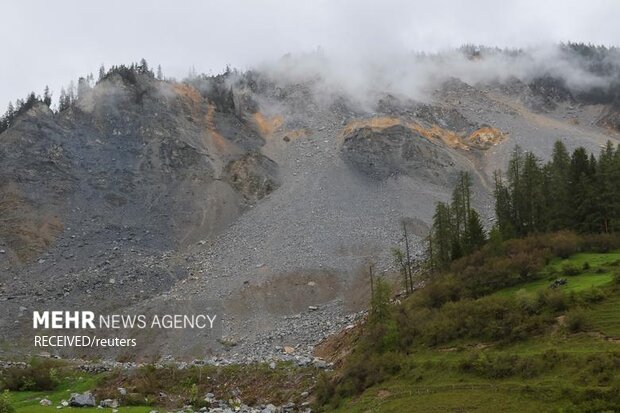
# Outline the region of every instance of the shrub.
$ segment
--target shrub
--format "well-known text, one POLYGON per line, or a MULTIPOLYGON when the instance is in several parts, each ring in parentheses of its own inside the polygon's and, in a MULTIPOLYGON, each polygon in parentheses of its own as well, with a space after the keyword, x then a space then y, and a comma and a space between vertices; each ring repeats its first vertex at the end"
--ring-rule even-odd
POLYGON ((589 269, 591 268, 589 262, 586 261, 582 266, 582 270, 585 271, 591 270, 589 269))
POLYGON ((4 376, 2 382, 2 387, 12 391, 33 391, 54 390, 59 384, 58 370, 63 365, 55 360, 33 358, 25 368, 14 367, 8 368, 4 370, 4 376))
POLYGON ((569 311, 566 315, 565 320, 565 325, 568 332, 573 333, 581 332, 586 330, 588 325, 588 321, 586 316, 584 312, 580 309, 574 309, 569 311))
POLYGON ((611 250, 615 249, 620 248, 620 234, 595 234, 593 235, 589 235, 583 236, 583 250, 590 250, 603 253, 609 252, 611 250))
POLYGON ((545 368, 545 363, 543 359, 539 357, 520 357, 515 355, 501 354, 489 354, 482 352, 473 355, 460 361, 459 365, 459 369, 464 372, 473 373, 489 379, 499 379, 518 375, 525 378, 532 378, 540 374, 545 368))
POLYGON ((314 389, 314 393, 316 400, 317 405, 321 406, 326 404, 333 400, 335 393, 335 384, 329 378, 325 372, 321 372, 317 379, 317 381, 314 389))
MULTIPOLYGON (((361 393, 366 389, 374 385, 382 382, 402 369, 402 356, 396 353, 368 354, 364 352, 360 352, 349 359, 344 368, 344 375, 337 383, 334 392, 338 398, 342 398, 361 393)), ((330 394, 329 389, 323 389, 324 394, 323 397, 330 394)))
POLYGON ((539 305, 546 306, 551 310, 555 312, 563 311, 567 309, 568 305, 568 300, 566 296, 562 291, 555 289, 547 289, 539 292, 537 298, 539 305))
POLYGON ((580 274, 581 272, 579 268, 572 264, 565 264, 562 268, 562 273, 567 276, 574 276, 580 274))
POLYGON ((524 289, 519 289, 515 295, 515 300, 520 309, 530 314, 533 314, 539 311, 540 307, 540 303, 536 300, 536 296, 533 294, 528 292, 524 289))
POLYGON ((585 302, 588 303, 596 303, 602 301, 605 297, 605 293, 601 289, 596 287, 592 287, 592 288, 585 290, 584 291, 580 293, 580 295, 585 302))
POLYGON ((15 410, 11 403, 11 399, 10 395, 9 390, 3 390, 5 391, 0 394, 0 413, 13 413, 16 411, 15 410))
POLYGON ((562 231, 557 233, 548 235, 548 242, 545 244, 551 246, 553 254, 561 258, 567 258, 580 250, 580 239, 578 235, 572 232, 566 231, 562 231))

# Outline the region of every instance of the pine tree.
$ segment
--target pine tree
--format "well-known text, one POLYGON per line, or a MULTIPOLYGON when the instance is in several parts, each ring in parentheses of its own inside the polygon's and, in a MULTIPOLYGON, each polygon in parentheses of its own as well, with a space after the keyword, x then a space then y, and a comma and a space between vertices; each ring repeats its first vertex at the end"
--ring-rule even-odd
POLYGON ((571 157, 570 174, 570 182, 569 184, 571 196, 570 202, 572 214, 572 228, 581 232, 587 231, 590 226, 588 218, 591 201, 589 191, 590 186, 591 168, 590 160, 584 147, 578 147, 573 153, 571 157))
POLYGON ((457 183, 453 191, 451 208, 454 219, 454 229, 455 233, 454 235, 456 242, 460 243, 461 239, 466 227, 468 218, 468 214, 471 208, 471 180, 470 175, 466 172, 460 172, 457 183))
POLYGON ((614 153, 613 166, 608 177, 608 184, 611 188, 610 190, 613 201, 613 206, 610 219, 610 227, 612 232, 620 231, 620 160, 620 144, 618 144, 614 153))
POLYGON ((60 91, 59 101, 58 106, 58 111, 63 111, 69 107, 70 105, 69 98, 63 86, 60 91))
POLYGON ((436 206, 432 227, 433 251, 434 260, 433 267, 441 269, 446 267, 451 262, 453 245, 453 229, 451 212, 448 204, 440 202, 436 206))
POLYGON ((516 236, 516 232, 513 219, 514 215, 512 211, 512 206, 510 194, 508 187, 504 184, 501 173, 500 171, 496 171, 494 175, 495 187, 494 191, 495 205, 495 214, 496 216, 498 229, 504 239, 509 239, 516 236))
POLYGON ((560 141, 556 141, 553 149, 552 158, 546 169, 546 174, 547 182, 545 194, 546 194, 546 200, 545 204, 548 211, 547 216, 548 223, 546 229, 553 231, 571 227, 570 190, 570 156, 564 144, 560 141))
POLYGON ((609 140, 601 153, 599 158, 595 181, 596 189, 598 210, 600 215, 601 231, 606 233, 614 231, 615 211, 618 200, 618 185, 620 185, 620 181, 616 181, 615 164, 615 148, 609 140))
POLYGON ((464 239, 463 246, 464 244, 464 251, 466 254, 470 254, 480 248, 484 245, 486 241, 486 237, 484 229, 479 216, 477 212, 472 208, 469 213, 468 218, 464 239))
POLYGON ((106 74, 105 68, 103 64, 102 64, 99 69, 98 80, 99 81, 103 80, 106 74))
POLYGON ((71 80, 67 89, 67 107, 71 106, 75 101, 76 99, 76 89, 74 81, 72 79, 72 82, 71 80))
POLYGON ((140 61, 140 65, 138 67, 139 72, 142 73, 148 73, 149 71, 148 63, 147 63, 146 59, 142 58, 140 61))
POLYGON ((525 233, 523 212, 526 209, 524 205, 526 201, 523 192, 523 185, 521 184, 522 170, 523 170, 524 158, 522 149, 517 145, 514 149, 509 163, 507 172, 508 188, 510 195, 511 211, 512 215, 511 220, 512 224, 517 235, 521 236, 525 233))
POLYGON ((159 80, 163 80, 163 74, 162 70, 161 65, 158 65, 157 70, 157 79, 159 80))
POLYGON ((544 230, 543 218, 544 212, 543 175, 538 160, 532 152, 528 152, 524 155, 523 168, 520 182, 521 188, 518 192, 522 198, 520 205, 522 209, 519 214, 521 218, 522 235, 525 235, 544 230))
POLYGON ((12 102, 9 102, 6 114, 5 116, 10 119, 11 118, 14 116, 15 112, 15 108, 12 102))
POLYGON ((48 107, 50 107, 52 102, 52 96, 50 92, 49 87, 46 85, 44 90, 43 101, 48 107))

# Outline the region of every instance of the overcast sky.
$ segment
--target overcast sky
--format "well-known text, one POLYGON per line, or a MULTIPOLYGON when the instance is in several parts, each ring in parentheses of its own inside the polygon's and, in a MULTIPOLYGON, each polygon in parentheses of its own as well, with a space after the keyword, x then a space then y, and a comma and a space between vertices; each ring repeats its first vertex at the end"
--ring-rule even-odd
POLYGON ((294 1, 290 0, 220 0, 216 1, 106 0, 95 2, 79 0, 4 0, 0 3, 2 50, 0 65, 0 110, 4 110, 8 101, 24 97, 31 89, 40 94, 47 83, 53 89, 55 101, 60 87, 91 72, 96 75, 99 66, 133 62, 143 57, 153 66, 161 64, 165 76, 184 77, 192 65, 198 72, 217 73, 228 64, 241 69, 275 59, 286 53, 309 52, 321 47, 325 53, 355 57, 407 52, 413 50, 435 51, 468 43, 496 46, 524 47, 553 42, 579 41, 618 46, 620 38, 620 0, 533 0, 511 1, 485 0, 452 1, 446 0, 341 0, 294 1))

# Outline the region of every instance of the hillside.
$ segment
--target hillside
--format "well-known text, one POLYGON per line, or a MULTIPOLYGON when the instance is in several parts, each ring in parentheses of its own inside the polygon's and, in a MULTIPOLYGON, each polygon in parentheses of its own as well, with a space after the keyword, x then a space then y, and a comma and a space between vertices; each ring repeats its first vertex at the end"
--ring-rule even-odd
MULTIPOLYGON (((446 201, 460 170, 471 172, 475 204, 488 226, 492 215, 490 196, 494 170, 504 167, 515 144, 547 159, 557 138, 572 149, 580 145, 595 153, 607 140, 618 141, 616 66, 601 65, 614 57, 615 49, 584 60, 577 51, 566 51, 568 63, 598 86, 586 90, 555 72, 500 77, 474 78, 457 70, 426 85, 423 94, 400 93, 391 85, 376 84, 377 88, 361 98, 352 93, 345 81, 340 89, 325 72, 308 73, 304 64, 285 59, 277 69, 266 67, 242 73, 231 71, 215 76, 197 76, 181 81, 158 79, 142 66, 110 68, 99 81, 84 86, 71 103, 54 112, 41 101, 17 116, 0 135, 0 250, 0 305, 3 353, 31 353, 29 312, 36 307, 89 308, 98 311, 135 311, 141 308, 162 308, 189 297, 221 305, 225 318, 222 343, 207 344, 190 336, 181 350, 158 336, 140 356, 168 355, 188 359, 220 356, 233 361, 308 358, 318 341, 356 321, 366 307, 369 293, 365 272, 369 261, 386 274, 394 271, 390 249, 400 242, 402 221, 409 229, 414 255, 421 257, 436 201, 446 201), (283 346, 294 347, 294 355, 282 353, 283 346)), ((469 66, 511 57, 491 50, 472 55, 466 49, 458 56, 469 66)), ((120 355, 111 350, 99 356, 113 358, 120 355)), ((57 352, 72 355, 68 348, 57 352)))
POLYGON ((326 402, 325 411, 362 412, 369 411, 394 412, 398 411, 423 412, 465 411, 480 412, 589 412, 616 411, 620 405, 618 397, 620 354, 618 350, 620 317, 617 307, 620 297, 618 286, 620 255, 617 251, 601 252, 618 245, 616 240, 611 244, 586 239, 566 241, 567 233, 505 242, 500 253, 487 247, 480 253, 456 263, 450 272, 428 281, 427 285, 407 298, 393 303, 391 313, 374 322, 372 317, 353 334, 354 339, 343 337, 330 339, 325 351, 337 343, 348 342, 350 355, 341 360, 342 349, 335 353, 341 364, 337 372, 317 389, 318 397, 326 402), (466 274, 473 269, 482 273, 516 265, 512 271, 519 271, 524 260, 535 263, 529 272, 490 291, 484 294, 474 279, 468 282, 466 274), (572 250, 590 251, 573 254, 564 259, 556 256, 572 250))
MULTIPOLYGON (((10 401, 17 413, 48 413, 61 409, 72 393, 92 392, 98 402, 117 403, 124 412, 143 413, 156 410, 175 411, 309 412, 316 411, 368 412, 444 412, 448 411, 495 412, 592 412, 615 411, 619 408, 620 330, 620 239, 607 236, 578 236, 565 232, 488 244, 481 251, 456 261, 450 270, 430 278, 410 296, 373 301, 369 316, 357 325, 323 341, 315 352, 335 364, 333 370, 287 362, 226 365, 164 361, 142 364, 36 358, 0 365, 0 387, 11 390, 10 401), (524 261, 532 263, 528 272, 522 271, 524 261), (480 274, 479 279, 469 279, 473 269, 480 274)), ((101 408, 81 407, 79 411, 93 412, 101 408)))

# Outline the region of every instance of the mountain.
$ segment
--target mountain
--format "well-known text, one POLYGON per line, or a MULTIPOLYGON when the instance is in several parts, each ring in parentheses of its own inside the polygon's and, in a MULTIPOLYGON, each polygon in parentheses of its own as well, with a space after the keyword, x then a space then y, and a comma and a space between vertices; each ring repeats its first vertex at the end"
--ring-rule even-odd
MULTIPOLYGON (((474 179, 474 201, 489 223, 493 213, 490 198, 494 170, 502 168, 515 144, 546 159, 558 138, 571 149, 581 145, 594 152, 607 141, 620 139, 617 81, 619 65, 609 63, 614 50, 592 57, 575 46, 567 52, 579 57, 579 69, 593 79, 587 86, 562 73, 548 72, 472 78, 457 71, 450 76, 450 60, 444 63, 447 74, 425 85, 424 94, 400 93, 393 87, 358 96, 334 84, 325 73, 314 74, 289 68, 298 63, 285 61, 286 73, 265 67, 242 73, 231 71, 215 76, 197 76, 181 82, 156 79, 150 71, 117 66, 94 85, 85 85, 68 107, 56 112, 40 101, 15 118, 0 136, 0 270, 2 337, 11 343, 32 341, 30 310, 53 307, 115 312, 162 307, 182 299, 204 300, 222 308, 224 339, 205 347, 198 338, 189 338, 182 349, 158 336, 144 352, 189 357, 222 354, 231 359, 262 358, 281 353, 281 346, 295 346, 297 354, 311 354, 314 343, 350 324, 365 307, 369 293, 365 273, 370 262, 381 272, 393 271, 390 249, 401 242, 403 222, 408 227, 416 257, 424 254, 424 241, 436 202, 447 200, 459 171, 470 171, 474 179)), ((463 60, 471 65, 497 61, 505 52, 465 50, 463 60)), ((13 351, 33 351, 27 346, 11 346, 13 351)))

